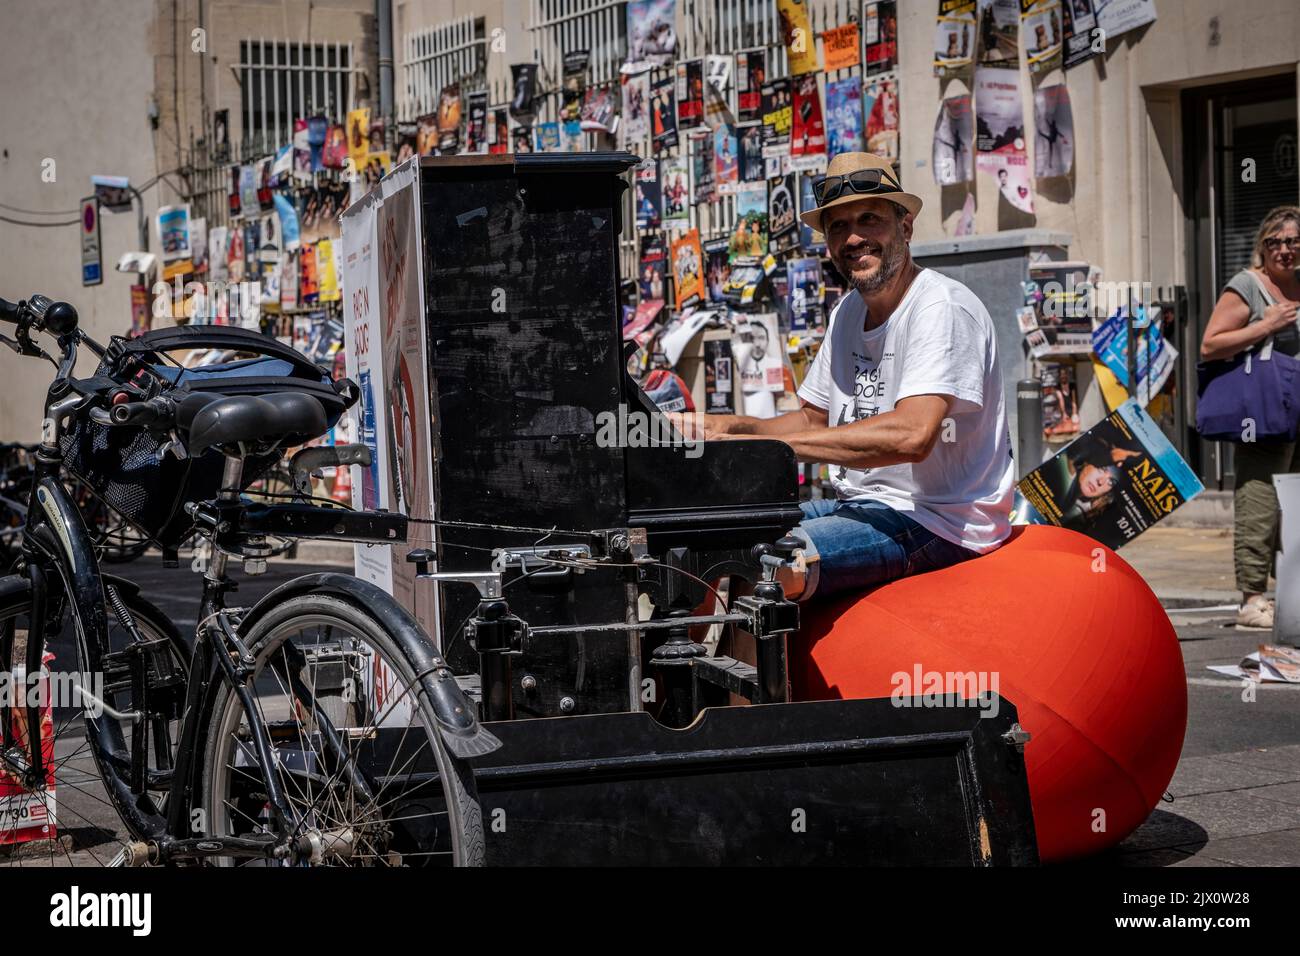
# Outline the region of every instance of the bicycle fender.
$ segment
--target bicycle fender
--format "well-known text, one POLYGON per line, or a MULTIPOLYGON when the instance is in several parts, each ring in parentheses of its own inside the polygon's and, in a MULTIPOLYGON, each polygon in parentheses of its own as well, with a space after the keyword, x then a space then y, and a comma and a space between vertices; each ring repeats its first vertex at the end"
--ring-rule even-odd
POLYGON ((325 594, 344 600, 376 618, 406 654, 420 678, 432 706, 441 738, 452 755, 466 759, 484 755, 500 749, 502 742, 479 723, 474 706, 461 689, 427 634, 411 614, 385 591, 375 585, 350 575, 336 572, 322 572, 300 576, 278 587, 257 602, 240 624, 241 635, 247 633, 256 622, 270 610, 287 599, 308 593, 325 594))

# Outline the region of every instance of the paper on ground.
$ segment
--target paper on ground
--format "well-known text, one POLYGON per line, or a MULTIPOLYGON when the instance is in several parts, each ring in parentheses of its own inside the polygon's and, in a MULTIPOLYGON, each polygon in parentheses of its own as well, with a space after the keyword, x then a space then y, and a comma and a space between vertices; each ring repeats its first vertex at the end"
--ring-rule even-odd
POLYGON ((1234 678, 1247 678, 1259 682, 1300 683, 1300 649, 1265 645, 1261 645, 1259 650, 1250 654, 1237 665, 1211 665, 1206 669, 1234 678))

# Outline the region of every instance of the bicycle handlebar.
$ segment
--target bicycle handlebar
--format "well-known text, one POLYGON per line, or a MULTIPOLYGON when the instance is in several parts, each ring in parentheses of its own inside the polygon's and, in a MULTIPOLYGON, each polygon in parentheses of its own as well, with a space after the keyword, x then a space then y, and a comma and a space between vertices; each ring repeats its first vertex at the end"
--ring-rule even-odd
POLYGON ((109 417, 113 425, 152 425, 160 423, 169 423, 175 420, 176 406, 171 399, 161 396, 141 402, 129 402, 112 405, 109 410, 109 417))
POLYGON ((78 326, 78 316, 75 308, 66 302, 54 301, 45 295, 33 294, 29 299, 13 303, 0 298, 0 319, 19 326, 21 331, 24 327, 29 326, 37 331, 47 331, 57 336, 63 336, 76 330, 78 326))

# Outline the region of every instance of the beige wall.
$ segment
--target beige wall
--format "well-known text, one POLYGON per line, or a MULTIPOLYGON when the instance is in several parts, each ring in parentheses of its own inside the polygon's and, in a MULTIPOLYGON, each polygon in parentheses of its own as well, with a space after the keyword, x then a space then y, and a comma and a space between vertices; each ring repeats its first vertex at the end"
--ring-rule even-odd
MULTIPOLYGON (((0 203, 35 210, 78 210, 80 199, 90 194, 92 174, 126 175, 138 185, 154 176, 154 134, 146 117, 153 81, 151 34, 147 4, 137 4, 144 16, 122 16, 123 5, 95 0, 46 0, 40 3, 6 3, 0 35, 0 87, 4 100, 0 132, 0 203), (41 163, 47 157, 55 160, 55 182, 42 182, 41 163)), ((100 228, 105 280, 99 287, 81 287, 80 227, 27 228, 0 221, 0 296, 13 300, 39 292, 72 302, 79 310, 83 326, 101 340, 130 326, 130 277, 113 271, 119 255, 138 246, 135 212, 103 215, 100 228)), ((53 370, 48 364, 0 348, 0 440, 39 438, 41 404, 53 370)), ((144 195, 150 214, 157 208, 161 194, 156 187, 144 195)), ((65 220, 76 216, 37 217, 1 210, 9 218, 65 220)))
MULTIPOLYGON (((239 42, 245 38, 353 43, 356 68, 368 77, 358 88, 378 101, 373 0, 205 0, 206 51, 194 51, 192 31, 200 25, 198 0, 111 2, 104 0, 42 0, 38 3, 6 3, 0 39, 0 89, 4 89, 4 121, 0 128, 0 203, 32 210, 76 210, 81 197, 89 195, 91 174, 125 175, 139 185, 164 172, 166 177, 145 193, 152 249, 158 246, 153 216, 159 205, 175 202, 189 189, 184 170, 191 141, 200 139, 213 109, 230 108, 233 140, 240 139, 240 91, 230 67, 239 62, 239 42), (56 182, 41 182, 41 161, 47 157, 55 159, 56 182), (148 121, 151 101, 157 108, 157 128, 148 121)), ((135 212, 103 215, 101 227, 104 283, 87 289, 80 285, 80 235, 77 227, 27 228, 0 221, 0 295, 13 300, 38 291, 71 301, 80 311, 84 327, 101 341, 130 327, 130 277, 113 271, 120 254, 139 247, 135 212)), ((0 351, 0 440, 38 437, 41 401, 50 377, 50 367, 0 351)), ((26 219, 68 219, 76 216, 36 217, 0 210, 0 215, 26 219)))

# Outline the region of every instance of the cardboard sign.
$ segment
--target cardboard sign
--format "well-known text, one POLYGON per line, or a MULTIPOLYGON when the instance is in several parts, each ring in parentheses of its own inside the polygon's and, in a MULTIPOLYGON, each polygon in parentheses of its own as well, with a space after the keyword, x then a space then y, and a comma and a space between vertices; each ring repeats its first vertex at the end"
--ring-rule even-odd
POLYGON ((860 62, 860 45, 858 24, 847 24, 826 31, 822 34, 825 57, 825 68, 826 72, 852 67, 860 62))

